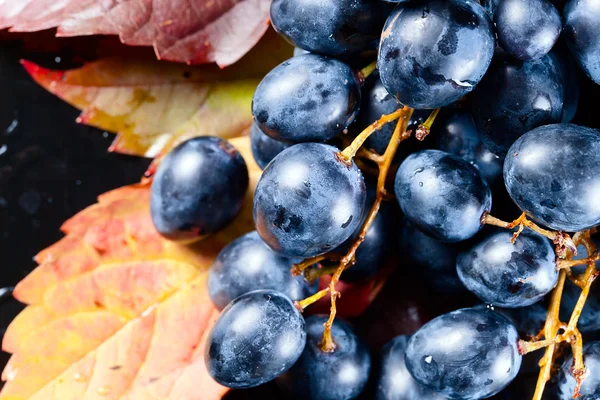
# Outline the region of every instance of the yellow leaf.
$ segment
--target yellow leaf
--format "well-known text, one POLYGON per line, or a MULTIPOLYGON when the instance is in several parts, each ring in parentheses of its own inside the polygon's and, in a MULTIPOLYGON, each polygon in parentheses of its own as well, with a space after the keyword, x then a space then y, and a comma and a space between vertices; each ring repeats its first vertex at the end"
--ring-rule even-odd
POLYGON ((1 400, 34 399, 46 400, 129 399, 217 400, 227 390, 215 383, 207 373, 203 357, 204 343, 209 330, 218 314, 209 299, 206 284, 207 270, 216 255, 231 240, 252 229, 252 195, 261 171, 252 159, 248 137, 232 139, 232 144, 244 155, 250 174, 250 186, 243 209, 233 222, 213 236, 190 245, 179 244, 162 238, 153 227, 149 210, 150 184, 146 183, 123 187, 100 196, 98 203, 82 211, 62 226, 66 236, 36 256, 40 265, 15 288, 14 297, 28 305, 9 327, 4 337, 3 349, 13 354, 2 374, 6 383, 0 395, 1 400))
POLYGON ((196 66, 196 67, 150 60, 130 59, 105 59, 87 64, 78 69, 66 71, 51 71, 28 61, 21 61, 35 81, 52 93, 82 111, 78 121, 118 134, 110 149, 125 154, 155 157, 164 153, 181 142, 192 137, 208 135, 231 138, 245 134, 252 123, 251 104, 253 93, 262 76, 279 63, 291 56, 292 48, 270 30, 257 46, 239 62, 223 70, 214 65, 196 66))

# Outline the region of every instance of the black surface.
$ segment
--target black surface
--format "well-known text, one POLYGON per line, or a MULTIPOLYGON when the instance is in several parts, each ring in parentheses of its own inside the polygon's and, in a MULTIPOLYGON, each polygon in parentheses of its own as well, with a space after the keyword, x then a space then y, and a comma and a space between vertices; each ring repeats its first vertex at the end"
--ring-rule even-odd
MULTIPOLYGON (((33 259, 36 253, 62 237, 59 227, 66 219, 95 202, 97 196, 104 192, 139 180, 149 163, 146 159, 113 154, 106 151, 115 136, 74 122, 79 112, 38 86, 28 75, 19 63, 19 58, 28 58, 49 67, 60 68, 66 67, 64 59, 71 54, 27 54, 14 44, 1 43, 0 48, 0 252, 0 288, 14 285, 32 270, 36 265, 33 259)), ((10 322, 23 307, 11 297, 0 300, 0 339, 10 322)), ((0 353, 0 370, 8 359, 7 353, 0 353)))

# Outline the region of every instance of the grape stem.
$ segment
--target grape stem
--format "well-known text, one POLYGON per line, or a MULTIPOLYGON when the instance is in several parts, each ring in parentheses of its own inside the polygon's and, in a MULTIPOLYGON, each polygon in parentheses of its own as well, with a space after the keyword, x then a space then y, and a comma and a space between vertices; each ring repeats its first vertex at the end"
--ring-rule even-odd
POLYGON ((408 107, 404 107, 392 113, 384 115, 381 118, 374 122, 357 135, 350 145, 346 147, 343 151, 337 153, 339 159, 349 166, 350 166, 354 157, 366 140, 375 132, 382 128, 384 125, 397 119, 404 115, 407 111, 408 107))
POLYGON ((491 215, 486 210, 481 218, 481 223, 495 226, 507 229, 513 229, 518 226, 517 230, 513 235, 511 242, 514 243, 522 231, 526 227, 544 236, 553 241, 556 246, 556 251, 557 255, 560 259, 564 259, 569 251, 576 255, 577 255, 577 248, 569 235, 559 231, 553 231, 542 228, 528 219, 525 213, 522 213, 518 218, 511 222, 503 221, 491 215))
POLYGON ((375 60, 369 64, 358 72, 359 79, 362 83, 363 82, 373 73, 377 66, 377 60, 375 60))
POLYGON ((340 293, 336 290, 336 286, 344 270, 353 265, 355 261, 356 252, 365 238, 369 228, 372 224, 376 217, 383 199, 386 194, 385 183, 388 172, 398 147, 401 142, 409 138, 411 134, 407 129, 408 123, 413 113, 413 109, 406 107, 402 107, 400 117, 386 150, 382 156, 382 160, 378 162, 379 172, 377 184, 377 188, 375 200, 367 216, 360 229, 356 239, 345 256, 341 259, 339 264, 329 283, 329 291, 331 298, 330 316, 324 325, 324 330, 323 337, 320 344, 321 350, 325 352, 334 352, 336 345, 331 334, 331 328, 337 312, 336 305, 336 300, 340 297, 340 293))
MULTIPOLYGON (((558 282, 552 294, 547 318, 543 329, 538 336, 544 340, 524 341, 519 341, 519 349, 522 355, 546 347, 545 353, 539 363, 540 371, 533 400, 541 400, 546 384, 549 380, 556 355, 557 346, 561 343, 565 342, 571 345, 574 360, 571 372, 575 378, 577 383, 574 394, 574 398, 578 397, 580 388, 585 378, 585 368, 583 358, 583 343, 582 336, 577 327, 580 316, 590 291, 591 286, 598 274, 595 266, 597 251, 596 247, 591 238, 591 231, 577 232, 573 238, 573 245, 583 244, 589 257, 579 261, 575 264, 565 266, 560 269, 558 282), (569 320, 568 324, 561 322, 559 316, 560 306, 566 278, 570 272, 569 267, 577 264, 587 263, 586 271, 578 279, 581 283, 582 291, 569 320)), ((574 253, 570 251, 567 255, 567 264, 571 264, 571 259, 574 253)))
POLYGON ((420 141, 424 140, 429 134, 430 132, 431 127, 437 116, 440 110, 440 108, 435 108, 424 123, 419 125, 415 133, 415 137, 420 141))
POLYGON ((317 256, 306 259, 299 263, 292 265, 291 271, 293 276, 298 276, 302 274, 304 270, 313 265, 317 264, 321 261, 326 259, 331 260, 338 260, 342 257, 333 253, 330 253, 317 256))
POLYGON ((600 252, 596 251, 592 256, 586 258, 575 260, 559 260, 557 264, 557 268, 562 269, 580 265, 588 264, 591 262, 595 262, 600 260, 600 252))
POLYGON ((362 132, 348 147, 338 154, 339 158, 350 162, 359 150, 368 136, 386 123, 399 119, 389 143, 383 156, 363 150, 363 154, 368 154, 371 161, 375 162, 379 170, 375 200, 352 245, 348 251, 343 257, 333 254, 328 254, 307 259, 293 266, 291 271, 295 274, 304 273, 305 277, 311 281, 321 276, 333 273, 332 277, 328 286, 310 297, 295 303, 297 307, 301 310, 330 294, 331 302, 330 315, 324 326, 324 331, 320 346, 323 352, 334 352, 336 345, 331 334, 331 328, 337 312, 336 301, 340 294, 335 288, 344 270, 354 265, 356 252, 363 241, 379 210, 382 201, 387 195, 385 184, 388 173, 399 144, 411 136, 411 132, 406 130, 414 109, 407 107, 403 108, 391 114, 385 115, 362 132), (340 262, 335 266, 307 268, 326 259, 340 262))

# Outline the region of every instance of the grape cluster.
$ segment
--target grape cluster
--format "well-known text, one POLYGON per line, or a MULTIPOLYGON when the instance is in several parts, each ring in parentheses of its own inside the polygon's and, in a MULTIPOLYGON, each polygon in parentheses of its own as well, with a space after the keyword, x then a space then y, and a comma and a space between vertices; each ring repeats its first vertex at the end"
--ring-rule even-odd
MULTIPOLYGON (((564 400, 580 393, 584 400, 600 399, 600 294, 593 284, 600 258, 594 235, 600 223, 600 131, 576 124, 581 82, 600 83, 600 0, 334 0, 272 0, 270 20, 275 30, 295 47, 294 56, 269 72, 258 85, 252 101, 253 124, 250 130, 251 152, 263 172, 252 199, 255 230, 234 240, 221 251, 208 272, 209 297, 221 313, 207 339, 205 359, 209 374, 219 383, 237 390, 272 384, 282 398, 340 400, 359 398, 384 400, 499 399, 542 399, 543 394, 564 400), (403 331, 380 349, 362 335, 370 327, 337 317, 338 282, 376 287, 394 270, 403 283, 425 289, 426 296, 444 296, 434 314, 419 319, 417 309, 400 310, 422 326, 417 330, 403 331), (312 315, 309 306, 329 295, 330 315, 312 315)), ((156 230, 169 239, 186 242, 217 232, 237 216, 248 188, 248 171, 240 153, 223 139, 202 136, 182 143, 163 159, 152 182, 151 211, 156 230)))

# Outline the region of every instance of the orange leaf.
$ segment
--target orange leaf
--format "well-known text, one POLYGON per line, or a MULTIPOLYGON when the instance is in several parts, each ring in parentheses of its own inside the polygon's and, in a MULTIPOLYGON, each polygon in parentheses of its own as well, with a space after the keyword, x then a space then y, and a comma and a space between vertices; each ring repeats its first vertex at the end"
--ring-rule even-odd
POLYGON ((181 245, 161 238, 153 227, 149 213, 150 184, 137 184, 114 190, 99 197, 98 203, 82 211, 63 225, 64 238, 38 254, 37 259, 40 265, 15 288, 14 297, 28 305, 9 327, 4 337, 3 349, 13 354, 2 374, 6 383, 0 395, 0 399, 80 400, 85 399, 167 399, 206 400, 219 399, 226 390, 211 379, 206 371, 203 356, 204 341, 218 313, 211 303, 206 288, 206 272, 216 254, 228 242, 253 228, 251 211, 253 190, 261 171, 250 156, 248 138, 239 138, 231 141, 243 154, 249 167, 251 182, 245 206, 234 222, 214 236, 191 245, 181 245))
POLYGON ((271 31, 254 50, 238 63, 222 71, 214 65, 194 67, 176 64, 138 59, 104 59, 71 71, 51 71, 25 60, 22 64, 38 84, 83 112, 77 121, 105 130, 119 133, 110 150, 127 154, 151 157, 166 153, 174 146, 191 137, 207 135, 229 138, 243 135, 252 123, 251 106, 252 96, 260 78, 276 65, 292 55, 292 48, 271 31))
POLYGON ((158 58, 188 63, 200 63, 215 62, 221 66, 229 65, 235 62, 255 45, 268 28, 270 0, 225 0, 219 1, 175 0, 61 0, 0 0, 0 29, 11 27, 11 31, 29 32, 58 27, 58 36, 71 36, 101 34, 108 35, 117 35, 124 44, 139 46, 153 46, 158 58))

